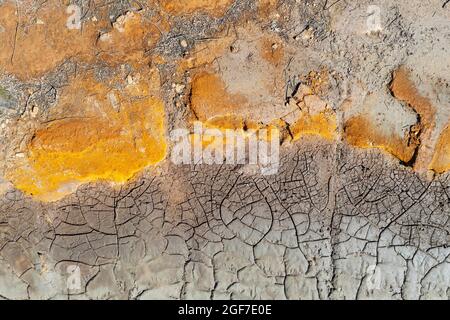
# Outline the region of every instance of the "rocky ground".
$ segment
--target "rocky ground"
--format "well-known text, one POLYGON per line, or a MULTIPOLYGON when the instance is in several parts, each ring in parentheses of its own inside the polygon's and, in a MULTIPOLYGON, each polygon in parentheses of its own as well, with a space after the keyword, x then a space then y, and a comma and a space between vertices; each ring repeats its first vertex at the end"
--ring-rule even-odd
MULTIPOLYGON (((0 286, 1 299, 448 299, 450 294, 450 2, 443 0, 414 1, 280 0, 216 0, 70 1, 4 0, 0 2, 0 286), (202 150, 218 151, 222 146, 217 139, 195 129, 199 124, 219 134, 231 130, 245 141, 254 138, 280 145, 279 170, 268 175, 258 163, 205 163, 177 164, 173 156, 177 144, 172 133, 185 129, 187 146, 199 142, 202 150), (280 134, 263 136, 268 128, 280 134)), ((225 149, 232 141, 224 139, 225 149)))

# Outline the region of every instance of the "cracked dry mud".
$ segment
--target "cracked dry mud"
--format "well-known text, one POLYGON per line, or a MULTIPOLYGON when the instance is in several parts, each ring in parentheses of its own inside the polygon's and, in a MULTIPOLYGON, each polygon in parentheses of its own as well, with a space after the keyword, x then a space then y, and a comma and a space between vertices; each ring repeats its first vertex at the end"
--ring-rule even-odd
POLYGON ((450 9, 444 0, 414 1, 241 0, 49 1, 0 1, 0 275, 0 299, 448 299, 450 295, 450 9), (193 128, 198 123, 219 130, 232 129, 243 137, 270 127, 280 130, 280 166, 277 174, 263 175, 257 165, 175 165, 171 160, 173 129, 187 129, 207 147, 207 137, 196 137, 193 128), (80 8, 80 29, 73 27, 74 11, 67 8, 80 8), (80 275, 78 286, 73 286, 74 269, 80 275))

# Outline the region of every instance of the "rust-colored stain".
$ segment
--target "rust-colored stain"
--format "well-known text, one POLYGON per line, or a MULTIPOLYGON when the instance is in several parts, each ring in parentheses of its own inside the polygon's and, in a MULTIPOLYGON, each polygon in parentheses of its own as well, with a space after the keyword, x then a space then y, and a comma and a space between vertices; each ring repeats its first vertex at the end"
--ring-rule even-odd
POLYGON ((409 136, 401 137, 394 134, 386 134, 382 132, 378 128, 373 125, 371 121, 362 115, 351 117, 345 124, 344 131, 344 136, 347 142, 355 147, 364 148, 379 148, 391 154, 400 160, 406 163, 410 162, 414 155, 417 145, 417 143, 410 141, 409 136))
POLYGON ((333 140, 336 138, 337 130, 337 122, 335 113, 331 109, 314 115, 304 114, 297 120, 291 129, 294 141, 299 139, 303 136, 308 135, 316 135, 328 140, 333 140))
POLYGON ((258 7, 258 11, 259 15, 263 18, 268 18, 275 10, 279 2, 279 0, 259 0, 257 1, 258 7))
POLYGON ((432 162, 430 166, 430 169, 438 173, 442 173, 446 172, 450 170, 450 123, 444 130, 441 135, 436 146, 435 151, 432 162))
POLYGON ((274 40, 268 37, 266 37, 261 39, 261 56, 267 61, 273 65, 278 67, 279 65, 281 68, 281 63, 283 62, 283 58, 285 58, 285 53, 283 49, 283 45, 280 41, 274 40))
MULTIPOLYGON (((75 78, 62 92, 58 107, 66 117, 54 120, 38 129, 29 143, 26 158, 7 173, 6 177, 19 189, 44 201, 53 201, 73 192, 75 187, 82 183, 103 180, 120 183, 125 182, 148 166, 159 162, 166 157, 165 118, 163 102, 151 92, 155 85, 146 79, 140 78, 131 81, 121 90, 116 90, 87 76, 75 78)), ((156 76, 150 81, 157 81, 156 76)))
POLYGON ((193 122, 194 126, 200 125, 204 129, 202 133, 195 132, 190 134, 189 139, 192 148, 196 148, 196 145, 200 145, 203 150, 209 149, 209 151, 214 152, 219 151, 223 156, 228 144, 236 148, 237 139, 239 139, 242 143, 247 144, 251 138, 254 141, 264 141, 268 142, 275 141, 280 139, 280 124, 275 122, 265 125, 258 123, 246 121, 239 117, 229 116, 225 116, 212 119, 204 122, 198 121, 193 122))
POLYGON ((406 68, 402 67, 394 72, 394 76, 391 85, 391 90, 394 96, 398 99, 407 103, 420 115, 423 128, 426 130, 430 129, 434 126, 435 114, 435 108, 431 104, 427 98, 422 96, 418 91, 414 83, 410 79, 409 71, 406 68))
POLYGON ((248 128, 255 129, 257 128, 257 125, 253 123, 250 123, 243 118, 238 116, 230 115, 224 115, 222 116, 217 116, 209 119, 203 122, 204 125, 208 127, 217 128, 233 130, 240 130, 246 127, 248 128))
POLYGON ((2 46, 0 53, 0 68, 15 75, 21 79, 28 79, 40 76, 56 67, 68 59, 76 57, 88 60, 92 59, 94 46, 97 36, 97 30, 101 24, 92 22, 86 23, 83 30, 70 29, 66 27, 68 16, 66 12, 66 6, 43 5, 41 9, 35 13, 25 11, 25 9, 17 8, 14 2, 7 2, 0 6, 0 23, 4 28, 4 32, 0 32, 0 42, 2 46))
POLYGON ((110 26, 109 20, 103 17, 93 20, 83 21, 81 29, 72 29, 67 27, 70 16, 65 5, 52 1, 45 2, 38 11, 33 11, 28 1, 17 8, 15 2, 7 2, 0 6, 0 25, 4 27, 4 32, 0 32, 0 42, 2 46, 0 53, 0 68, 22 80, 37 78, 53 70, 69 59, 81 62, 92 63, 103 61, 113 65, 126 62, 141 64, 148 60, 144 53, 155 45, 160 36, 160 29, 165 29, 166 23, 160 20, 158 28, 139 13, 130 12, 120 17, 110 26))

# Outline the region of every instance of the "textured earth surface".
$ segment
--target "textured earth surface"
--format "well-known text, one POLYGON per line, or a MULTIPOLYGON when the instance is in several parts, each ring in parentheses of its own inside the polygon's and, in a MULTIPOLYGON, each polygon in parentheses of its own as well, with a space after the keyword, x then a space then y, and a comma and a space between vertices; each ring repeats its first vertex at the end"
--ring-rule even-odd
POLYGON ((450 299, 450 2, 443 0, 413 1, 281 0, 211 0, 74 1, 0 0, 0 261, 0 299, 450 299), (247 142, 252 134, 280 145, 279 169, 273 174, 264 174, 258 164, 175 164, 173 130, 186 129, 188 145, 200 141, 201 148, 217 151, 221 145, 206 134, 193 130, 199 124, 220 133, 230 129, 247 142), (281 134, 262 137, 263 130, 271 128, 281 134))

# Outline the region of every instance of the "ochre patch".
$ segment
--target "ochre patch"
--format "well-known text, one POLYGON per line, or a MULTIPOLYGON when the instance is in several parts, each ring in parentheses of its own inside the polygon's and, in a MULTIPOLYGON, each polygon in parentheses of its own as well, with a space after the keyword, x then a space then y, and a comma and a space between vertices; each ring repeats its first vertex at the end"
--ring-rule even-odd
POLYGON ((283 49, 283 44, 279 41, 274 40, 268 37, 264 37, 266 38, 261 39, 261 45, 260 43, 261 49, 261 56, 267 61, 273 65, 280 68, 283 61, 283 58, 285 58, 285 53, 283 49))
POLYGON ((0 53, 0 68, 22 80, 35 79, 54 69, 71 58, 81 62, 94 63, 100 60, 115 65, 126 62, 133 62, 138 65, 148 60, 143 53, 155 45, 160 36, 159 29, 163 29, 166 25, 164 21, 159 21, 158 28, 139 13, 128 13, 118 18, 111 29, 108 19, 99 17, 96 21, 82 21, 82 29, 71 29, 66 26, 72 14, 66 12, 67 7, 55 1, 47 1, 37 11, 33 11, 27 1, 17 8, 13 2, 7 2, 0 6, 0 25, 4 27, 4 32, 0 32, 0 42, 2 46, 0 53))
POLYGON ((258 11, 259 15, 263 18, 267 18, 275 11, 278 4, 279 0, 258 0, 258 11))
POLYGON ((379 148, 391 154, 403 162, 407 163, 413 158, 417 143, 408 142, 409 137, 399 137, 395 135, 385 135, 377 128, 372 125, 371 121, 367 120, 364 116, 359 115, 350 119, 345 123, 344 132, 344 136, 347 142, 355 147, 364 148, 379 148))
POLYGON ((283 107, 285 98, 283 66, 287 63, 288 58, 282 39, 269 33, 265 33, 252 23, 247 23, 236 28, 236 32, 228 31, 223 35, 207 41, 199 42, 188 57, 180 62, 178 69, 179 75, 184 75, 186 70, 190 70, 192 77, 189 99, 191 109, 194 115, 195 120, 206 121, 219 117, 232 117, 242 119, 248 123, 253 122, 267 124, 273 120, 281 117, 286 111, 283 107))
POLYGON ((337 122, 335 113, 331 110, 327 110, 314 115, 307 114, 303 114, 296 122, 291 129, 294 141, 299 139, 303 136, 308 135, 315 135, 319 136, 328 140, 333 140, 336 138, 337 128, 337 122))
POLYGON ((218 75, 206 72, 202 72, 195 76, 192 82, 191 97, 190 101, 192 110, 198 120, 205 121, 211 118, 224 115, 236 113, 239 111, 239 107, 246 103, 246 99, 239 95, 233 95, 227 92, 224 83, 218 75))
POLYGON ((433 148, 429 148, 430 144, 435 144, 432 141, 432 135, 435 125, 436 111, 428 99, 420 94, 410 77, 409 71, 405 68, 401 66, 394 74, 390 89, 395 97, 401 101, 406 102, 420 117, 420 135, 419 137, 421 145, 418 150, 417 158, 414 164, 414 169, 419 172, 422 172, 427 170, 432 160, 433 154, 433 148))
POLYGON ((391 89, 393 94, 396 98, 409 104, 421 117, 421 121, 424 129, 429 129, 434 126, 435 114, 435 108, 431 104, 428 99, 420 95, 417 89, 414 84, 410 79, 409 71, 402 67, 394 73, 393 80, 391 84, 391 89))
POLYGON ((446 172, 450 170, 450 124, 444 130, 441 135, 438 142, 436 147, 434 156, 431 164, 430 169, 438 173, 442 173, 446 172))
POLYGON ((0 68, 15 75, 21 79, 27 79, 39 76, 59 65, 67 59, 76 57, 88 60, 93 56, 93 50, 97 36, 97 29, 101 26, 97 23, 91 22, 85 24, 83 30, 71 30, 65 26, 69 16, 66 12, 66 6, 58 6, 44 5, 35 15, 20 8, 18 10, 13 2, 7 2, 0 6, 0 24, 5 28, 4 32, 0 32, 0 42, 2 46, 0 53, 0 68))
POLYGON ((235 0, 170 0, 160 0, 161 5, 164 10, 170 14, 177 15, 190 14, 197 11, 202 11, 206 12, 211 15, 217 17, 223 15, 229 7, 233 2, 235 0))
MULTIPOLYGON (((138 78, 132 80, 121 90, 112 90, 109 86, 95 81, 92 76, 75 78, 61 93, 58 109, 65 117, 58 117, 58 111, 55 111, 55 120, 37 130, 28 145, 27 158, 8 171, 6 176, 19 189, 44 201, 52 201, 57 200, 70 193, 81 183, 103 180, 119 183, 125 182, 148 166, 159 162, 166 157, 166 146, 164 122, 165 116, 163 102, 151 93, 156 84, 138 78)), ((158 81, 155 74, 151 81, 158 81)))

